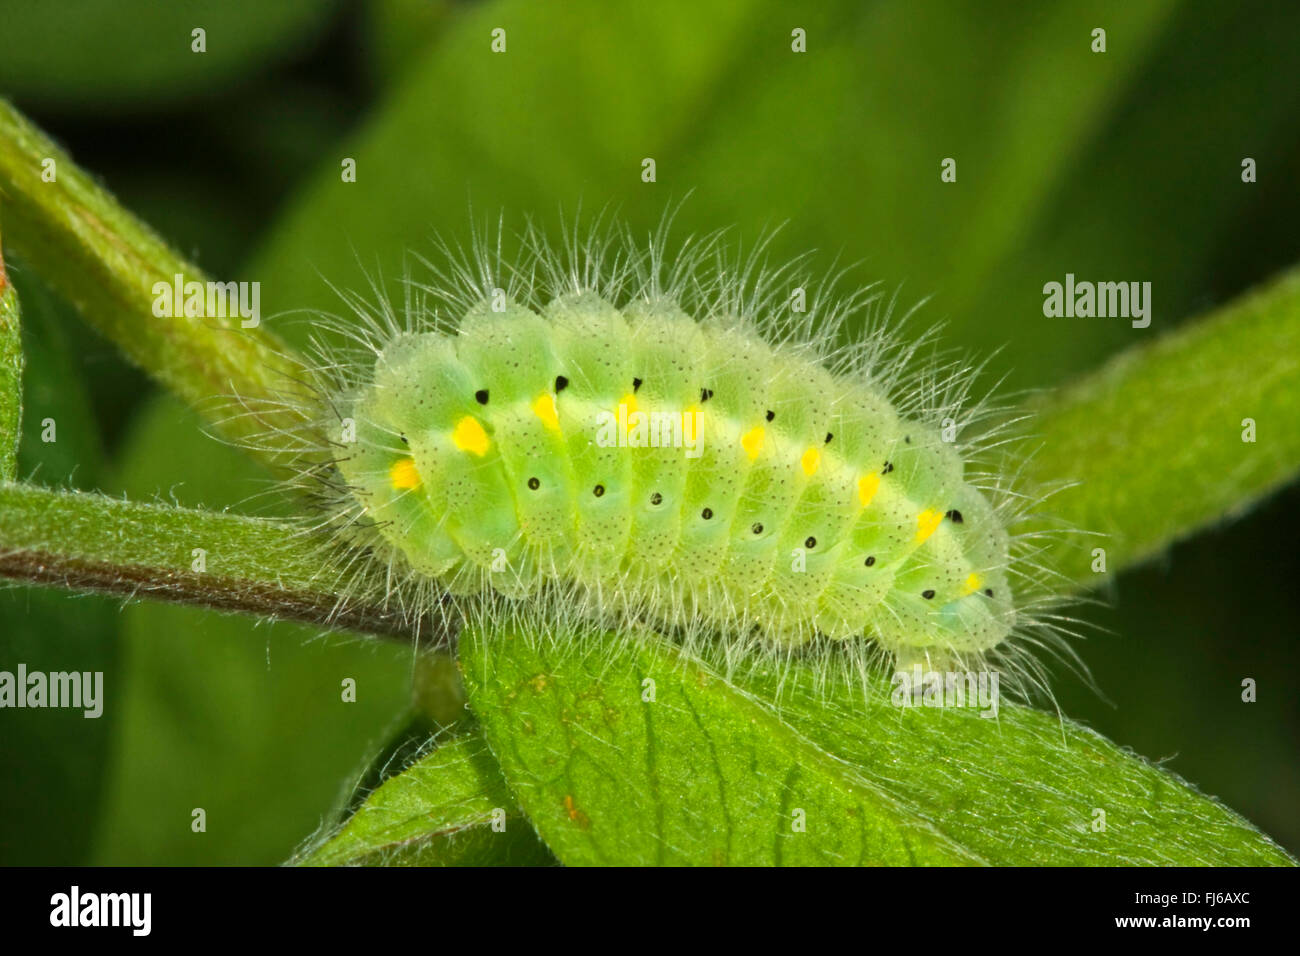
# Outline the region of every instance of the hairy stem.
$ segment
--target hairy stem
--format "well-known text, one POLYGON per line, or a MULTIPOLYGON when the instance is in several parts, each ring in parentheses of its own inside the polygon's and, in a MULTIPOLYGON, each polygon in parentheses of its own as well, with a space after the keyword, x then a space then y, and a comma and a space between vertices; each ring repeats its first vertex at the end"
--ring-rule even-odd
POLYGON ((1031 476, 1042 483, 1072 483, 1050 499, 1049 510, 1071 526, 1098 534, 1058 538, 1053 556, 1055 565, 1084 587, 1153 555, 1202 528, 1241 513, 1300 472, 1300 269, 1293 269, 1195 322, 1121 354, 1095 372, 1055 392, 1031 409, 1042 446, 1031 462, 1031 476), (1104 573, 1094 549, 1104 549, 1104 573))
MULTIPOLYGON (((253 401, 281 393, 305 376, 301 363, 280 339, 240 315, 185 317, 182 303, 172 303, 173 315, 155 316, 156 282, 173 288, 176 280, 206 284, 209 279, 197 266, 179 257, 151 229, 130 214, 99 184, 9 103, 0 99, 0 210, 8 240, 43 279, 76 307, 86 320, 160 383, 196 408, 212 407, 213 398, 233 395, 253 401)), ((230 437, 238 439, 295 424, 292 413, 262 405, 260 412, 218 423, 230 437)), ((275 464, 281 456, 270 451, 261 453, 275 464)))
POLYGON ((160 505, 131 503, 102 496, 11 484, 0 486, 0 577, 80 591, 93 591, 182 603, 409 639, 430 628, 407 618, 377 590, 345 582, 339 572, 322 570, 322 555, 288 523, 160 505))
POLYGON ((0 253, 0 482, 14 481, 17 473, 17 455, 21 420, 22 398, 22 381, 24 362, 21 339, 20 312, 16 290, 8 281, 2 253, 0 253))

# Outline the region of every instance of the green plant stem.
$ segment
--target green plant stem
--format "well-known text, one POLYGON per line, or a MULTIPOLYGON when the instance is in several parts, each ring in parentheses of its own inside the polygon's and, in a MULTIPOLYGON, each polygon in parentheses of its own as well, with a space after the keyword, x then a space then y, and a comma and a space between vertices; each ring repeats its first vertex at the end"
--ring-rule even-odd
MULTIPOLYGON (((155 317, 155 282, 173 283, 178 274, 186 281, 207 282, 209 278, 195 265, 177 256, 155 233, 116 202, 109 193, 8 102, 0 99, 0 209, 6 238, 48 285, 74 305, 88 322, 166 387, 197 409, 214 409, 214 399, 233 395, 254 402, 284 393, 305 376, 301 363, 284 343, 261 326, 243 328, 240 317, 155 317), (53 182, 42 179, 45 170, 52 170, 53 182)), ((218 423, 231 438, 240 439, 295 424, 292 412, 258 403, 257 414, 232 417, 218 423)), ((273 464, 279 454, 266 452, 273 464)))
POLYGON ((1105 572, 1111 574, 1149 558, 1197 530, 1240 514, 1300 472, 1300 269, 1293 269, 1195 322, 1120 354, 1101 368, 1030 407, 1042 446, 1029 464, 1031 478, 1046 485, 1072 483, 1051 497, 1046 508, 1070 526, 1098 534, 1058 537, 1052 547, 1051 562, 1082 587, 1094 586, 1102 577, 1093 569, 1095 548, 1105 549, 1105 572), (1255 440, 1244 440, 1252 421, 1255 440))
POLYGON ((8 280, 3 258, 0 253, 0 482, 14 481, 17 473, 17 455, 21 424, 22 388, 24 361, 21 338, 20 308, 16 290, 8 280))
POLYGON ((409 639, 417 630, 393 605, 386 606, 380 592, 341 579, 340 573, 323 570, 321 553, 288 523, 160 505, 131 503, 94 494, 55 491, 24 485, 0 485, 0 577, 80 591, 95 591, 196 605, 409 639))

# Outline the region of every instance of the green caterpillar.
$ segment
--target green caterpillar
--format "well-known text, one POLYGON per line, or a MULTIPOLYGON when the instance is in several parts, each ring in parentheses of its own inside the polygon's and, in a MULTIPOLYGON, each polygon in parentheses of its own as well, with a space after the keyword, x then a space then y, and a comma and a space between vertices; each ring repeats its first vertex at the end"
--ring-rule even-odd
MULTIPOLYGON (((602 615, 750 636, 787 651, 815 640, 876 643, 899 663, 963 659, 999 647, 1017 626, 1011 537, 997 503, 967 477, 963 454, 934 418, 935 395, 895 400, 901 375, 871 365, 908 356, 880 330, 866 332, 867 344, 837 355, 810 346, 818 320, 789 316, 788 297, 774 291, 789 270, 765 273, 749 287, 741 279, 699 283, 700 253, 667 274, 657 252, 626 253, 616 279, 599 275, 602 258, 587 249, 562 262, 550 252, 541 270, 554 281, 494 289, 487 269, 459 271, 438 298, 459 312, 450 325, 426 305, 410 306, 402 322, 389 315, 359 335, 370 355, 332 400, 349 432, 335 455, 350 527, 363 529, 372 550, 451 595, 495 593, 519 600, 557 589, 602 615)), ((862 298, 838 305, 818 328, 829 336, 862 298)))

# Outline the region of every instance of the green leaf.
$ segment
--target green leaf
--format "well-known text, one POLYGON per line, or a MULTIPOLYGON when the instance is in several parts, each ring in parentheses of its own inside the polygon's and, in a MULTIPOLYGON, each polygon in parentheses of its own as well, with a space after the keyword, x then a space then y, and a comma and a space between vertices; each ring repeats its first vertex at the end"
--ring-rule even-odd
POLYGON ((808 667, 799 664, 785 674, 742 674, 737 683, 763 700, 780 699, 781 716, 831 752, 854 765, 963 846, 1000 865, 1190 865, 1223 866, 1294 865, 1295 861, 1271 840, 1231 810, 1201 794, 1183 780, 1061 715, 1002 701, 995 719, 983 717, 988 707, 895 707, 890 683, 882 679, 868 688, 869 698, 841 686, 827 691, 808 667), (1105 811, 1104 830, 1096 811, 1105 811))
POLYGON ((517 806, 483 740, 476 734, 450 740, 381 784, 335 834, 291 861, 301 865, 402 865, 427 866, 504 864, 535 865, 555 862, 517 806))
POLYGON ((800 667, 730 685, 661 640, 563 633, 557 638, 504 630, 470 632, 462 637, 461 658, 469 699, 510 786, 550 848, 567 864, 679 864, 912 863, 1265 865, 1293 863, 1283 851, 1235 815, 1174 777, 1076 725, 1030 709, 1003 704, 998 719, 983 719, 976 710, 893 707, 888 686, 877 683, 868 699, 848 687, 817 687, 810 672, 800 667), (1106 828, 1096 831, 1097 810, 1105 810, 1106 828), (780 714, 769 707, 780 686, 780 714))
POLYGON ((1029 408, 1040 449, 1030 463, 1030 476, 1043 484, 1071 483, 1048 501, 1050 512, 1072 526, 1101 536, 1061 538, 1054 555, 1064 572, 1085 587, 1096 583, 1093 548, 1104 548, 1106 569, 1111 573, 1144 560, 1196 530, 1241 512, 1300 473, 1300 269, 1293 270, 1192 324, 1127 351, 1073 385, 1058 390, 1029 408))
MULTIPOLYGON (((471 630, 461 636, 461 661, 471 704, 512 789, 546 843, 567 864, 613 865, 682 864, 748 865, 864 863, 881 864, 957 864, 982 862, 847 764, 824 752, 755 701, 663 646, 611 637, 578 650, 533 644, 528 634, 471 630), (646 703, 647 681, 654 681, 654 701, 646 703)), ((582 641, 578 634, 564 634, 561 641, 582 641)))

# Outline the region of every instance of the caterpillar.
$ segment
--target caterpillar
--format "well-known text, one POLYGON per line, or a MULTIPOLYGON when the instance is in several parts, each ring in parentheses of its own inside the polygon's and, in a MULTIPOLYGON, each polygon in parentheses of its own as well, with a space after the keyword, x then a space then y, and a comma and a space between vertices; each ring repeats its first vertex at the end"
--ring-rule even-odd
POLYGON ((633 623, 787 655, 815 644, 842 647, 855 662, 882 655, 899 667, 946 664, 1006 654, 1012 636, 1045 626, 1013 587, 1031 568, 1011 528, 1024 508, 1001 472, 986 470, 981 455, 997 445, 995 428, 974 443, 957 435, 991 417, 990 403, 970 401, 971 369, 933 350, 933 331, 907 344, 876 285, 836 295, 844 271, 798 282, 804 259, 772 269, 760 249, 744 258, 728 253, 721 233, 689 241, 668 255, 665 225, 644 244, 622 229, 567 233, 556 250, 530 225, 516 264, 481 240, 468 251, 444 245, 446 266, 419 261, 431 279, 408 278, 404 304, 344 293, 354 317, 325 322, 349 341, 318 337, 316 374, 323 382, 309 416, 317 433, 330 433, 328 464, 312 472, 338 540, 350 556, 385 568, 391 591, 446 596, 455 603, 548 601, 618 625, 633 623))

